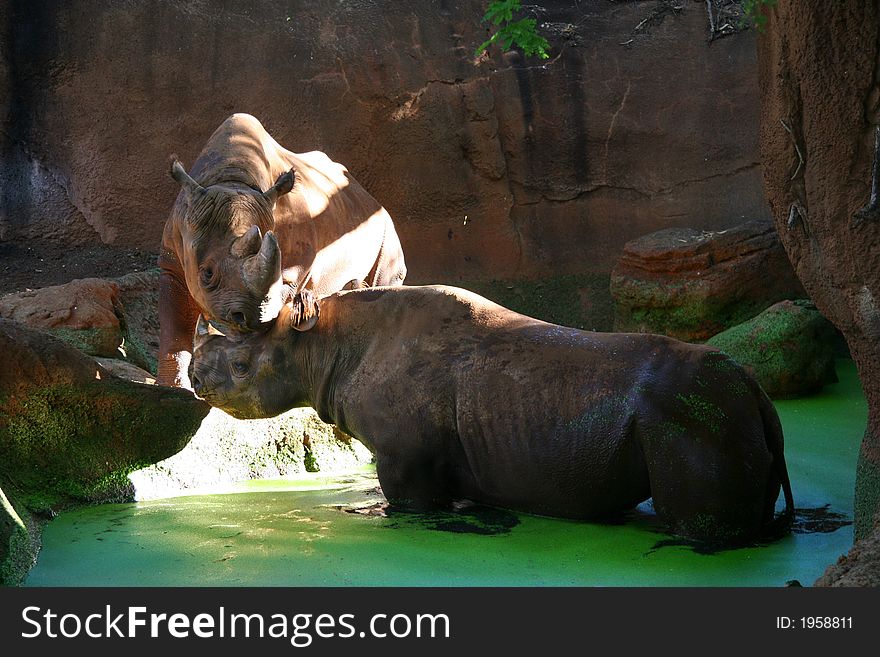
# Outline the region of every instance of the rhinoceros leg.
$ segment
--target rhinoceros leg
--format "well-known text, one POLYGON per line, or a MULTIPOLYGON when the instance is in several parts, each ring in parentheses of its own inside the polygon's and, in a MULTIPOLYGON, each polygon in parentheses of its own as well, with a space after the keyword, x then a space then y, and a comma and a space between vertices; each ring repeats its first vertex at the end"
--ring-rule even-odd
POLYGON ((424 510, 451 507, 453 499, 449 491, 446 469, 442 463, 424 454, 390 455, 386 453, 376 453, 377 474, 383 493, 388 501, 393 505, 415 510, 424 510))
POLYGON ((760 407, 745 373, 722 353, 709 353, 684 377, 662 391, 655 391, 653 402, 640 419, 639 432, 648 467, 654 506, 659 518, 677 535, 711 543, 736 544, 754 539, 761 531, 767 519, 769 505, 774 504, 779 491, 779 481, 772 467, 773 460, 760 407))
POLYGON ((172 272, 163 271, 160 276, 159 295, 160 347, 157 380, 157 384, 191 389, 188 372, 191 357, 194 329, 198 318, 199 310, 182 280, 172 272))

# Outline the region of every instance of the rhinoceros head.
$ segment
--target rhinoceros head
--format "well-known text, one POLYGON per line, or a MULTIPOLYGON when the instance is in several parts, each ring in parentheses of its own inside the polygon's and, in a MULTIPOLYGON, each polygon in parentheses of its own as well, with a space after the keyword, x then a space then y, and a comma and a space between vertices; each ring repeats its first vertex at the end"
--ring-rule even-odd
POLYGON ((273 186, 265 192, 221 185, 202 186, 189 176, 177 159, 172 162, 171 174, 181 185, 185 199, 184 217, 180 229, 183 245, 181 259, 189 292, 207 316, 240 331, 252 330, 276 316, 282 304, 281 253, 275 236, 273 210, 277 199, 292 189, 294 178, 291 170, 282 174, 273 186))
POLYGON ((315 327, 319 317, 318 301, 309 290, 303 290, 282 308, 275 321, 259 331, 241 334, 223 331, 200 315, 195 331, 193 355, 190 365, 189 374, 195 393, 209 403, 240 419, 250 419, 272 417, 297 406, 306 406, 312 403, 297 334, 290 329, 302 332, 315 327))

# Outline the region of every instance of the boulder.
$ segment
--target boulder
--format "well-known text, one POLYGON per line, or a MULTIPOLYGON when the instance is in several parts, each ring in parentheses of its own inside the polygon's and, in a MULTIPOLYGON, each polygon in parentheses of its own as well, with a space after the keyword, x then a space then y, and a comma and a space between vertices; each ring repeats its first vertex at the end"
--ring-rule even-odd
POLYGON ((158 269, 145 272, 139 272, 108 280, 96 278, 78 279, 65 284, 12 294, 0 298, 0 317, 55 335, 86 354, 106 358, 127 359, 139 367, 155 373, 158 348, 158 269))
MULTIPOLYGON (((183 390, 140 384, 113 375, 111 369, 144 379, 146 373, 123 361, 105 360, 106 368, 59 338, 6 319, 0 319, 0 352, 4 357, 0 365, 0 585, 19 585, 36 558, 42 525, 59 509, 75 503, 130 500, 134 491, 127 474, 168 457, 182 449, 196 432, 210 407, 183 390)), ((107 290, 109 286, 95 285, 91 289, 107 290)), ((87 286, 73 286, 80 292, 87 286)), ((61 299, 57 292, 49 298, 61 299)))
POLYGON ((705 231, 686 228, 665 229, 628 242, 611 275, 610 289, 614 304, 614 327, 615 331, 660 333, 688 341, 703 341, 716 334, 751 318, 778 300, 806 297, 805 293, 791 266, 771 221, 754 220, 722 231, 705 231))
POLYGON ((768 395, 774 398, 786 398, 815 393, 828 384, 837 382, 835 367, 835 347, 837 336, 835 328, 816 308, 812 302, 805 300, 790 301, 786 300, 775 304, 752 319, 713 336, 706 342, 730 355, 755 377, 768 395))
POLYGON ((80 350, 90 355, 106 357, 119 357, 123 340, 118 308, 119 286, 111 281, 95 278, 75 280, 63 285, 55 286, 8 295, 0 299, 0 318, 6 319, 53 334, 80 350))
POLYGON ((49 510, 70 502, 129 499, 132 488, 126 477, 131 471, 156 463, 180 451, 195 434, 210 407, 183 390, 134 383, 111 374, 92 359, 57 338, 6 320, 0 320, 0 352, 5 356, 0 364, 0 485, 30 510, 49 510))

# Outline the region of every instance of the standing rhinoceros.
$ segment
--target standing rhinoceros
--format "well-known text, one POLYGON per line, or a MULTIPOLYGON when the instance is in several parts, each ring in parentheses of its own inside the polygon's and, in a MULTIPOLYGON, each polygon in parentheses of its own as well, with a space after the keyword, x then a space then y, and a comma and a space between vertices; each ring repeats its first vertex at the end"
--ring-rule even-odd
POLYGON ((239 418, 271 417, 295 406, 313 405, 322 419, 363 441, 374 450, 380 484, 389 501, 419 507, 443 505, 460 498, 542 515, 599 520, 626 511, 651 496, 658 515, 675 534, 710 542, 737 543, 756 537, 769 523, 781 524, 791 517, 793 502, 783 451, 783 436, 775 408, 754 380, 722 352, 656 335, 592 333, 549 324, 512 312, 465 290, 439 286, 364 289, 337 293, 315 302, 303 294, 282 309, 271 329, 232 339, 217 334, 201 320, 196 330, 192 375, 197 395, 239 418), (782 486, 787 512, 774 522, 774 505, 782 486))
POLYGON ((187 375, 194 326, 199 313, 244 332, 274 318, 282 304, 282 286, 307 282, 310 288, 320 294, 338 291, 349 279, 363 279, 370 285, 400 285, 406 272, 402 248, 387 211, 350 176, 346 168, 319 152, 296 154, 281 147, 252 115, 236 114, 225 120, 210 138, 188 174, 175 157, 170 172, 182 187, 164 230, 159 261, 161 272, 159 302, 160 340, 158 383, 190 387, 187 375))

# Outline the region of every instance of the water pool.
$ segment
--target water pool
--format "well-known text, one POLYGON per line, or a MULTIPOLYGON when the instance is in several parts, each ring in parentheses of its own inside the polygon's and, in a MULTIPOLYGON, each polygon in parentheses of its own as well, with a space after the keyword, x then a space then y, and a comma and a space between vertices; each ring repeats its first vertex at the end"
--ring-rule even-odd
POLYGON ((367 508, 381 501, 374 472, 367 470, 335 476, 312 476, 293 481, 254 481, 221 493, 126 504, 95 506, 64 513, 46 526, 40 558, 26 579, 25 586, 323 586, 327 585, 396 586, 781 586, 791 579, 809 585, 852 544, 852 501, 857 453, 866 424, 867 408, 852 361, 838 361, 840 382, 809 398, 776 402, 785 430, 787 460, 799 514, 795 532, 770 544, 706 554, 682 544, 666 544, 645 504, 622 525, 603 525, 565 521, 489 510, 457 514, 416 515, 352 513, 345 510, 367 508))

